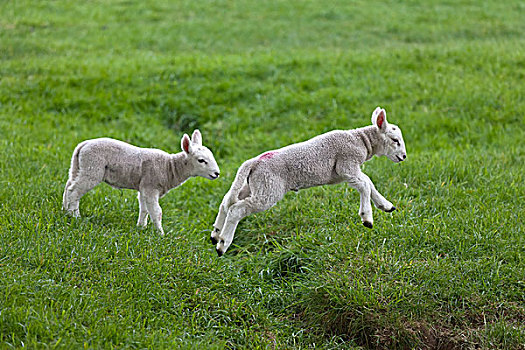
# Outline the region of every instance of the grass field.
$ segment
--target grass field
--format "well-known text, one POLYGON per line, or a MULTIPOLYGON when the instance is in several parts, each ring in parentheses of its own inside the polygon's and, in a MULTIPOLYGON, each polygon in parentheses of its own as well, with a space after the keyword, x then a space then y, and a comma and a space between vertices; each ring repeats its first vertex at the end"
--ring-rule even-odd
POLYGON ((411 349, 525 349, 525 20, 524 1, 363 1, 251 1, 247 0, 155 1, 4 1, 0 3, 0 348, 220 348, 333 349, 338 348, 411 349), (375 226, 371 231, 360 224, 358 193, 344 184, 291 193, 270 210, 242 220, 229 253, 218 259, 208 236, 219 205, 241 162, 264 151, 297 142, 332 129, 348 129, 369 125, 371 113, 377 105, 387 108, 388 120, 402 127, 409 157, 401 165, 377 157, 362 167, 379 189, 399 210, 389 215, 374 209, 375 226), (203 142, 213 150, 223 173, 219 180, 192 179, 162 198, 166 236, 162 237, 150 226, 143 231, 135 227, 138 211, 136 192, 100 185, 81 200, 82 219, 74 220, 61 212, 61 200, 72 151, 81 140, 109 135, 140 146, 180 152, 180 137, 198 127, 203 132, 203 142))

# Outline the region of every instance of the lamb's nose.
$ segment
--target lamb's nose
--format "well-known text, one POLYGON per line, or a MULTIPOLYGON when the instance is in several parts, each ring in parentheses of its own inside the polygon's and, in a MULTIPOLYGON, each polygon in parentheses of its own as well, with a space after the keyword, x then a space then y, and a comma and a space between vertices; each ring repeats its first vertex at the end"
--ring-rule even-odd
POLYGON ((403 154, 403 160, 406 159, 406 154, 403 154))
POLYGON ((219 177, 220 173, 218 172, 216 172, 214 173, 216 177, 219 177))

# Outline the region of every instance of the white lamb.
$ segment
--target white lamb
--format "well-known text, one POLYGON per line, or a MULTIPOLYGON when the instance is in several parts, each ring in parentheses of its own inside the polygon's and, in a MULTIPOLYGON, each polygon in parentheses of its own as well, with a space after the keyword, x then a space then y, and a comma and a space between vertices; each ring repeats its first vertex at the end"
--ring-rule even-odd
POLYGON ((191 140, 186 133, 181 140, 182 152, 175 154, 170 154, 157 149, 140 148, 118 140, 107 138, 87 140, 78 144, 73 153, 69 175, 63 196, 63 208, 75 217, 79 217, 79 201, 82 196, 98 184, 104 182, 116 188, 134 189, 138 191, 139 211, 138 226, 146 226, 148 213, 159 232, 164 234, 161 222, 162 216, 162 210, 158 202, 159 198, 163 196, 170 190, 180 185, 190 177, 199 176, 213 180, 219 177, 220 171, 211 151, 202 145, 202 138, 199 130, 194 130, 191 140))
POLYGON ((396 208, 378 192, 369 177, 361 171, 360 165, 375 156, 386 156, 395 163, 403 161, 407 156, 401 130, 397 126, 387 123, 385 110, 378 107, 372 114, 372 125, 354 130, 335 130, 318 136, 304 142, 290 145, 280 149, 264 153, 243 163, 239 169, 233 184, 221 203, 211 236, 211 241, 215 244, 218 255, 224 254, 231 244, 239 221, 250 214, 266 210, 282 199, 285 193, 315 186, 345 182, 360 192, 360 207, 359 214, 365 227, 373 228, 373 219, 370 199, 374 202, 375 206, 386 212, 393 212, 396 208))

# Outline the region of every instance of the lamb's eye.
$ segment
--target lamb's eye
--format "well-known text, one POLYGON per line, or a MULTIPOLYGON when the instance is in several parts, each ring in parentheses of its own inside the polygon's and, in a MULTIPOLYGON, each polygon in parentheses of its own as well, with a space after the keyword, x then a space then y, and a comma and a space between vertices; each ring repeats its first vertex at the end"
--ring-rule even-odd
POLYGON ((395 138, 391 138, 393 142, 394 142, 398 145, 400 145, 400 144, 399 140, 395 138))
POLYGON ((207 164, 207 162, 203 159, 198 159, 198 162, 201 163, 207 164))

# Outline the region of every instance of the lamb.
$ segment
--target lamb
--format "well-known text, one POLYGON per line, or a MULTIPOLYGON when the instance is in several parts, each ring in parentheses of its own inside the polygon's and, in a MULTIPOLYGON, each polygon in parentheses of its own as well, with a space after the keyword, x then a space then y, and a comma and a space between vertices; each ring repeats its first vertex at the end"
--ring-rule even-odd
POLYGON ((373 228, 373 219, 370 199, 376 207, 386 212, 391 212, 396 209, 391 202, 384 198, 376 189, 369 177, 361 171, 360 166, 374 156, 386 156, 396 164, 406 159, 406 152, 401 130, 395 125, 387 123, 385 110, 377 106, 372 115, 372 125, 352 130, 335 130, 315 137, 309 140, 264 153, 243 163, 239 169, 230 189, 223 198, 210 238, 219 256, 223 255, 231 245, 238 222, 248 215, 266 210, 276 204, 288 192, 316 186, 345 182, 360 192, 360 207, 359 212, 363 225, 369 228, 373 228))
POLYGON ((159 233, 164 234, 161 222, 162 216, 162 210, 158 202, 160 198, 173 188, 179 186, 191 177, 200 176, 213 180, 219 177, 220 171, 212 152, 202 144, 202 137, 199 130, 194 130, 191 140, 186 133, 181 140, 182 151, 173 155, 157 149, 140 148, 118 140, 107 138, 102 138, 87 140, 78 144, 73 153, 69 173, 69 177, 63 195, 63 209, 75 217, 80 217, 79 202, 82 196, 98 184, 104 182, 116 188, 134 189, 138 191, 139 213, 137 225, 143 227, 147 226, 147 219, 148 213, 159 233))

